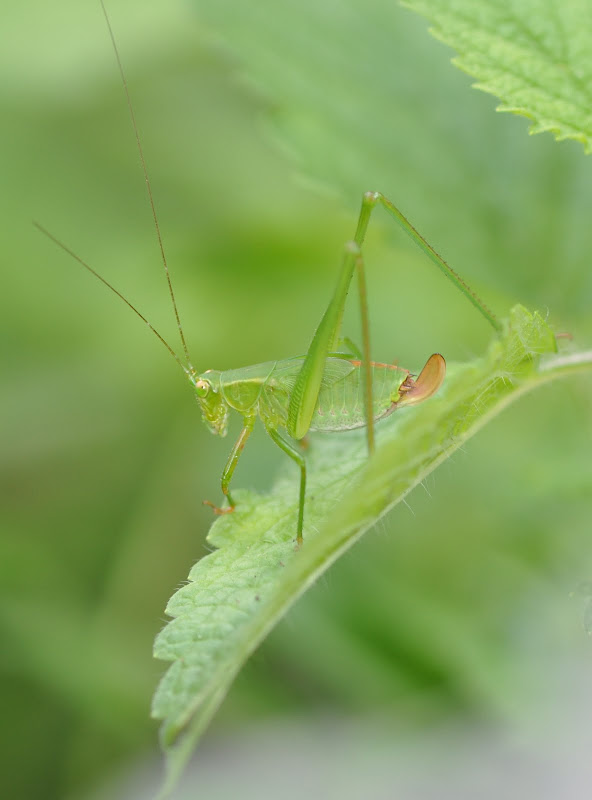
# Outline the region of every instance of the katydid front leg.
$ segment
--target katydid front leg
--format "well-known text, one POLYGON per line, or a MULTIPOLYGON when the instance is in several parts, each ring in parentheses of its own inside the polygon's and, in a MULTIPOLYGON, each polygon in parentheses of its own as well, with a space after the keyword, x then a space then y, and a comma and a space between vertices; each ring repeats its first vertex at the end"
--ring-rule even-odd
POLYGON ((221 489, 228 501, 229 505, 223 508, 218 507, 209 501, 204 501, 204 504, 210 506, 216 514, 220 515, 228 513, 233 511, 236 505, 233 500, 229 489, 230 483, 238 461, 246 443, 253 429, 256 417, 245 417, 243 421, 243 428, 229 456, 221 478, 221 489))

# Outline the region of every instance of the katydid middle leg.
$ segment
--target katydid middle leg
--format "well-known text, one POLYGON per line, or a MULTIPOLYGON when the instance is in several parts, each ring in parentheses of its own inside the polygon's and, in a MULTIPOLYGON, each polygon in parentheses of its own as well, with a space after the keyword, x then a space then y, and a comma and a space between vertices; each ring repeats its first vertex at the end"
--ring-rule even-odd
POLYGON ((304 456, 280 435, 277 430, 270 428, 266 428, 267 432, 275 443, 300 466, 301 475, 299 493, 299 506, 297 526, 297 548, 303 543, 303 530, 304 506, 306 491, 306 462, 304 456))

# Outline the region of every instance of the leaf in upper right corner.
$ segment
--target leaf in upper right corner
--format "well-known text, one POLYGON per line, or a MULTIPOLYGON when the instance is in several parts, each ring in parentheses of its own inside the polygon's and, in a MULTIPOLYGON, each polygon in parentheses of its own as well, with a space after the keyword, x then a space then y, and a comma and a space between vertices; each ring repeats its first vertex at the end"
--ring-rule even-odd
POLYGON ((558 140, 573 139, 582 143, 586 153, 592 152, 592 5, 589 0, 447 0, 402 0, 404 5, 425 17, 431 22, 433 35, 457 51, 454 64, 477 79, 476 87, 495 95, 502 101, 497 110, 523 115, 533 120, 530 133, 551 131, 558 140))

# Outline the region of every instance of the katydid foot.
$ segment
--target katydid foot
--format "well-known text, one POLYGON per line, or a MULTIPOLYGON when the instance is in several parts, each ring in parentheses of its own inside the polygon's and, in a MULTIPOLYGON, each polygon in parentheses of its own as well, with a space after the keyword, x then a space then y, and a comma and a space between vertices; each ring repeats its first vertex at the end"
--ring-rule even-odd
POLYGON ((217 506, 209 500, 204 500, 201 504, 211 507, 215 515, 223 515, 234 512, 236 506, 232 505, 222 508, 217 506))

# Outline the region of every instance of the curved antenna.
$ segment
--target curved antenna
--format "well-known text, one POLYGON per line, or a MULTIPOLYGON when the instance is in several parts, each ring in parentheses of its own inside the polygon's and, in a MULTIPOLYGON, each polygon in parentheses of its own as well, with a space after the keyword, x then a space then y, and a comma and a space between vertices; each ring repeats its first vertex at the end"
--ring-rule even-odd
MULTIPOLYGON (((166 279, 185 358, 191 371, 195 372, 191 362, 174 293, 157 215, 151 186, 138 128, 136 121, 126 78, 116 41, 106 9, 104 1, 100 0, 101 5, 113 47, 127 102, 145 181, 152 214, 166 279)), ((131 306, 129 302, 123 298, 127 304, 131 306)))
POLYGON ((140 311, 120 292, 110 283, 79 256, 67 246, 36 221, 33 221, 34 226, 42 233, 73 258, 119 297, 148 327, 156 336, 165 347, 186 374, 190 377, 195 373, 190 363, 188 369, 164 338, 152 325, 140 311))

